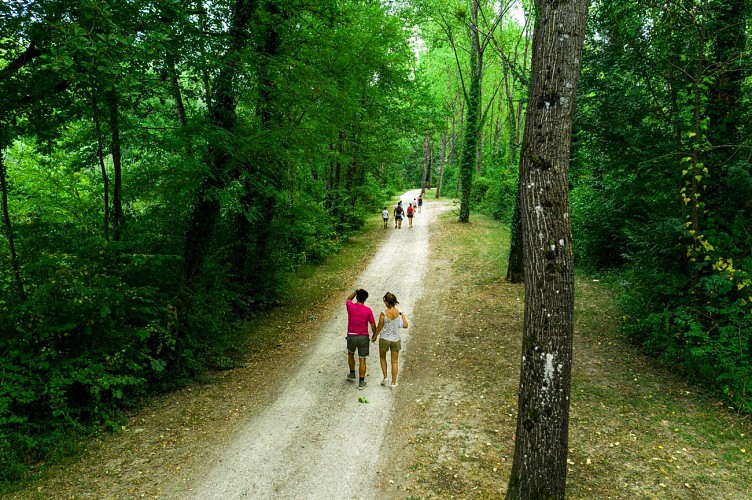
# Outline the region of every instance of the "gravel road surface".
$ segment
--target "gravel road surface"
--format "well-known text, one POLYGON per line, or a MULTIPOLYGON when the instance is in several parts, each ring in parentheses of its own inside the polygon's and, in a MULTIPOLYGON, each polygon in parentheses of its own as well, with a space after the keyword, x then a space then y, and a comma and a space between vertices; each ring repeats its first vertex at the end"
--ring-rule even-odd
MULTIPOLYGON (((368 499, 377 497, 379 476, 389 474, 381 448, 394 406, 394 394, 388 386, 382 386, 377 344, 372 343, 366 379, 368 387, 362 390, 345 378, 348 372, 345 343, 346 325, 345 294, 336 308, 321 315, 320 334, 310 353, 289 377, 289 381, 274 402, 243 426, 226 449, 219 453, 181 494, 179 498, 214 499, 257 498, 334 499, 368 499)), ((424 292, 422 282, 427 268, 430 224, 443 205, 424 204, 422 213, 416 213, 412 229, 404 219, 402 229, 395 229, 390 215, 389 234, 376 255, 363 255, 371 262, 352 288, 365 288, 371 294, 365 304, 373 308, 375 319, 384 308, 381 298, 388 290, 396 295, 409 320, 412 307, 424 292)), ((403 330, 403 347, 399 363, 409 362, 410 328, 403 330)), ((402 194, 403 205, 407 206, 420 193, 416 190, 402 194)))

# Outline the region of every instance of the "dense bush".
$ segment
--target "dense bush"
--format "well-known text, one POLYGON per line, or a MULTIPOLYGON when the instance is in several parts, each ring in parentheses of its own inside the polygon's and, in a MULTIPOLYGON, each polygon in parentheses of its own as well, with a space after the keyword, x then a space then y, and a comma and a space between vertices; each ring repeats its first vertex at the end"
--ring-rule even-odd
POLYGON ((658 357, 667 364, 683 372, 688 378, 703 384, 727 398, 734 405, 746 411, 752 411, 752 310, 747 286, 739 288, 740 282, 718 274, 710 274, 700 279, 693 294, 684 293, 692 284, 678 274, 666 272, 662 273, 639 271, 636 267, 623 276, 625 292, 622 297, 625 314, 625 330, 646 348, 648 352, 658 357))
MULTIPOLYGON (((76 254, 47 254, 24 270, 35 285, 27 290, 27 299, 21 304, 4 304, 2 331, 0 338, 0 434, 4 436, 4 457, 11 458, 44 443, 53 444, 48 435, 52 430, 83 429, 92 424, 114 425, 125 401, 135 402, 166 377, 177 357, 176 345, 179 340, 178 310, 174 284, 167 280, 175 258, 122 253, 103 242, 88 245, 76 254), (163 288, 143 283, 155 275, 163 277, 163 288), (112 267, 117 262, 117 273, 112 267)), ((11 464, 0 468, 2 479, 10 479, 19 472, 19 466, 11 464)), ((44 456, 45 450, 37 448, 33 456, 44 456)))

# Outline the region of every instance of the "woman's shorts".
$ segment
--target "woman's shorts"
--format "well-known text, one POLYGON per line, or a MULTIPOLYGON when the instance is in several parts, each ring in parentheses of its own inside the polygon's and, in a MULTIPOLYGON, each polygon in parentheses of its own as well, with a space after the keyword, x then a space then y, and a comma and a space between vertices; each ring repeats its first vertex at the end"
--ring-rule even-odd
POLYGON ((391 341, 383 339, 379 339, 379 348, 380 352, 388 352, 390 349, 393 352, 399 352, 401 349, 401 340, 395 341, 391 341))
POLYGON ((360 357, 368 357, 369 353, 370 340, 369 335, 347 335, 347 349, 349 353, 354 353, 357 348, 359 358, 360 357))

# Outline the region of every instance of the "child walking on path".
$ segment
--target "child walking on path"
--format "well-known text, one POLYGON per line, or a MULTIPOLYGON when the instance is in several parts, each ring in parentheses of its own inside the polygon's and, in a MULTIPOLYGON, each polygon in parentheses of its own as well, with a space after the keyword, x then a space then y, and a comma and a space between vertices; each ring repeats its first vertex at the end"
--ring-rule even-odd
POLYGON ((391 390, 397 389, 398 364, 399 352, 401 349, 401 341, 400 328, 408 328, 408 322, 406 316, 396 308, 398 301, 394 294, 388 292, 382 297, 387 310, 381 312, 376 330, 372 336, 372 342, 376 341, 377 337, 382 336, 379 340, 379 355, 383 378, 381 385, 386 385, 390 382, 387 376, 387 352, 391 352, 391 390))

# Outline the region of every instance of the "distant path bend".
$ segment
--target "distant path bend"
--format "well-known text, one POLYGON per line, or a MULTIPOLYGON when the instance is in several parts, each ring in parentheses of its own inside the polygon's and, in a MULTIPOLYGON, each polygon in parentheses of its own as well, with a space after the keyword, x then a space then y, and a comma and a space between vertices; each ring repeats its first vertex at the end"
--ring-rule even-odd
MULTIPOLYGON (((241 427, 226 449, 219 453, 211 464, 174 498, 217 499, 257 498, 334 499, 368 499, 377 497, 378 473, 387 473, 380 455, 385 429, 392 413, 394 395, 388 387, 382 386, 377 344, 372 344, 368 360, 367 389, 361 390, 346 378, 347 371, 345 342, 346 318, 345 293, 334 309, 321 316, 320 333, 305 359, 294 372, 276 400, 241 427), (360 397, 368 399, 368 403, 359 403, 360 397)), ((432 220, 451 205, 432 200, 424 201, 422 213, 416 213, 412 229, 405 218, 401 229, 394 229, 392 207, 388 207, 390 214, 389 235, 352 288, 365 288, 371 294, 365 304, 373 308, 376 321, 383 308, 381 297, 389 290, 399 298, 400 306, 411 320, 413 306, 424 292, 422 284, 428 265, 430 229, 432 220)), ((410 328, 403 330, 403 353, 400 357, 400 365, 409 358, 410 328)), ((420 190, 412 190, 400 196, 405 206, 418 196, 420 190)))

